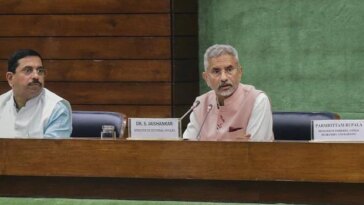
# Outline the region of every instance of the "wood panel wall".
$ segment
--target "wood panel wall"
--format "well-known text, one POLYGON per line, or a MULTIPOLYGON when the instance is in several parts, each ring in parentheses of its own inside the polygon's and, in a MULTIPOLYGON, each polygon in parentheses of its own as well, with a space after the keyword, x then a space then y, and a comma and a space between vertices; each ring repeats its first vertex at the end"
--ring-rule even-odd
POLYGON ((188 0, 61 0, 0 0, 0 93, 10 90, 5 78, 8 57, 16 50, 22 48, 32 48, 38 51, 43 57, 45 67, 49 70, 46 79, 46 87, 70 101, 74 110, 104 110, 121 112, 130 117, 166 117, 177 116, 187 107, 191 104, 198 93, 197 44, 197 1, 188 0))
MULTIPOLYGON (((197 0, 173 0, 172 5, 172 55, 173 73, 172 77, 173 85, 172 102, 173 106, 172 111, 173 116, 180 117, 186 112, 195 100, 195 97, 199 95, 198 51, 198 5, 197 0)), ((187 116, 182 123, 183 127, 187 125, 189 120, 187 116)))

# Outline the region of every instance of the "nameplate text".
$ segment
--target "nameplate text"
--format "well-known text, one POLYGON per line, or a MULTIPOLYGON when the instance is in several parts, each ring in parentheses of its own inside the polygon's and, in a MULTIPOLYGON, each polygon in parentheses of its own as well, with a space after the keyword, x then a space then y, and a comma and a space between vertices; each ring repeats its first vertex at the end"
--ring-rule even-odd
POLYGON ((181 133, 180 122, 179 118, 129 118, 129 138, 132 139, 178 139, 181 137, 181 133))
POLYGON ((364 120, 313 120, 312 123, 312 127, 313 141, 364 141, 364 120))

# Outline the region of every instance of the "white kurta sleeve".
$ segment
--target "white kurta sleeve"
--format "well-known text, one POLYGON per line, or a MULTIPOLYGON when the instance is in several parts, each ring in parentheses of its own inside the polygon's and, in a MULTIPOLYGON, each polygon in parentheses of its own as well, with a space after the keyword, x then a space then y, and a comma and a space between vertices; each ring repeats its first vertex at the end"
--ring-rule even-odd
POLYGON ((197 139, 197 135, 199 131, 199 127, 200 127, 198 123, 194 112, 193 111, 190 115, 190 122, 188 124, 186 129, 183 134, 183 139, 195 140, 197 139))
POLYGON ((251 134, 250 141, 272 141, 274 140, 273 129, 273 123, 271 107, 269 99, 265 93, 260 93, 256 99, 247 128, 247 134, 251 134))

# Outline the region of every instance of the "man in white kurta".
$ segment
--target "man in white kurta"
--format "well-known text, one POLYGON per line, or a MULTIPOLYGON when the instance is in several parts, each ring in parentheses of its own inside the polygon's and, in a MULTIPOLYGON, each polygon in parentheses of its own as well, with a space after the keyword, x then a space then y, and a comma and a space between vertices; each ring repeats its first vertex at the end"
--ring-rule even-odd
POLYGON ((263 91, 257 90, 253 86, 240 83, 243 71, 239 63, 237 50, 229 45, 214 45, 206 50, 204 59, 205 71, 203 77, 207 84, 212 90, 196 98, 200 103, 193 111, 190 116, 190 121, 183 135, 183 139, 218 141, 273 141, 274 138, 272 128, 272 113, 269 99, 263 91))
POLYGON ((71 107, 69 102, 43 87, 46 71, 43 67, 41 57, 37 52, 29 49, 24 49, 18 51, 12 55, 8 62, 8 71, 6 75, 9 84, 12 89, 0 96, 0 138, 33 138, 56 137, 70 137, 72 130, 72 126, 71 107))

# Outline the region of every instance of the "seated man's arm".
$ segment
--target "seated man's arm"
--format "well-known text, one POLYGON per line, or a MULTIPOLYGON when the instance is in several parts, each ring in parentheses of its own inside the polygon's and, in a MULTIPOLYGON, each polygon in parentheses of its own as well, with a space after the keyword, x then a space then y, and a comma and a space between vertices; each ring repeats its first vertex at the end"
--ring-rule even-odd
POLYGON ((273 121, 272 116, 271 105, 269 99, 265 93, 260 93, 256 99, 251 115, 247 128, 247 134, 251 134, 250 140, 253 141, 273 141, 274 139, 273 130, 272 125, 273 127, 273 121))
POLYGON ((199 131, 199 127, 200 127, 198 123, 195 115, 193 111, 190 115, 190 122, 188 124, 186 129, 183 134, 183 139, 195 140, 197 139, 197 135, 199 131))
POLYGON ((50 137, 54 138, 61 137, 70 137, 70 136, 72 132, 72 119, 71 110, 64 104, 65 103, 61 101, 56 104, 56 105, 49 119, 48 123, 45 128, 44 133, 44 137, 50 137))

